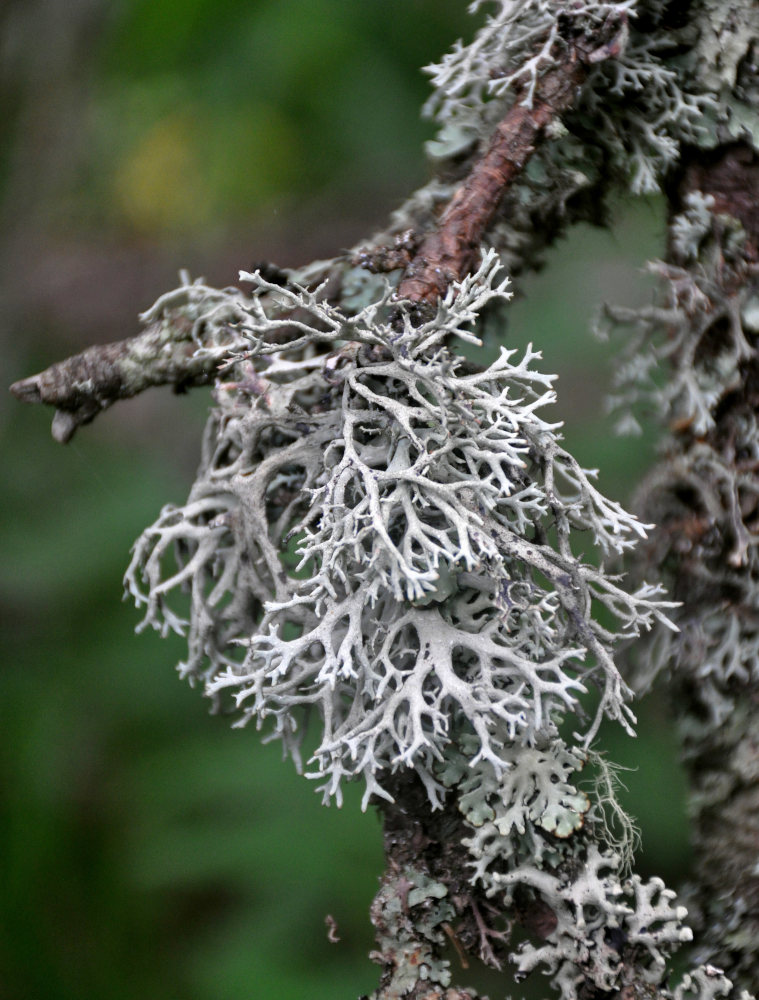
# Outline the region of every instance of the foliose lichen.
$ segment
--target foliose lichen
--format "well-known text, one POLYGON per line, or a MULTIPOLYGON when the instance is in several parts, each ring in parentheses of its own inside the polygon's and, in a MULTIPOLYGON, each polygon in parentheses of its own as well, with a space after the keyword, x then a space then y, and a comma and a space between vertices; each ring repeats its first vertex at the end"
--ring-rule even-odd
POLYGON ((249 297, 187 290, 200 301, 206 338, 213 343, 228 331, 233 358, 218 383, 197 480, 185 507, 168 507, 136 545, 126 584, 153 626, 188 633, 189 654, 179 672, 202 680, 212 698, 231 692, 242 722, 273 723, 273 734, 298 761, 309 713, 320 719, 321 738, 312 758, 325 798, 340 797, 341 779, 363 775, 367 795, 385 795, 383 773, 412 766, 424 780, 432 805, 439 804, 442 786, 434 772, 455 732, 471 733, 478 743, 471 764, 487 760, 499 775, 510 766, 511 745, 533 746, 556 716, 582 712, 579 697, 591 685, 599 690, 599 703, 579 738, 588 746, 605 715, 632 728, 627 688, 613 662, 614 645, 667 618, 655 587, 628 593, 607 572, 574 556, 571 541, 577 531, 604 557, 630 549, 645 527, 598 491, 589 474, 561 447, 557 427, 538 414, 554 398, 550 377, 533 369, 538 353, 506 351, 484 371, 472 367, 445 346, 452 338, 476 339, 471 329, 485 303, 509 295, 494 252, 487 252, 478 271, 448 293, 434 319, 415 328, 389 290, 380 300, 349 316, 301 286, 275 288, 258 274, 243 275, 254 287, 249 297), (192 594, 189 620, 174 608, 171 597, 185 588, 192 594), (604 606, 619 623, 616 630, 594 618, 593 606, 604 606), (282 560, 294 545, 297 563, 289 572, 282 560), (285 347, 273 341, 285 328, 292 339, 285 347), (325 355, 318 346, 344 344, 325 355), (179 563, 166 570, 172 550, 179 563))

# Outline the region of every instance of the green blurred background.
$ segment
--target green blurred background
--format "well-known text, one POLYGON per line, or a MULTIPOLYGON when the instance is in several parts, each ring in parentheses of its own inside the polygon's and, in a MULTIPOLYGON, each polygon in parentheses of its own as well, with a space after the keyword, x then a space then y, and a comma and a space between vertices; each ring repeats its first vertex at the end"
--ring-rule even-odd
MULTIPOLYGON (((209 396, 156 391, 112 409, 63 449, 49 438, 50 414, 0 395, 3 465, 0 531, 0 997, 4 1000, 94 1000, 128 998, 218 1000, 356 997, 377 984, 367 912, 381 869, 381 829, 374 813, 360 814, 358 789, 341 810, 322 808, 311 786, 250 730, 234 731, 173 673, 182 644, 132 632, 139 616, 121 601, 121 579, 132 541, 166 502, 183 502, 191 482, 209 396), (325 915, 337 920, 340 944, 326 943, 325 915)), ((2 371, 8 384, 88 345, 136 333, 136 314, 172 285, 181 266, 222 286, 262 258, 288 267, 332 254, 366 236, 426 173, 421 143, 433 134, 418 112, 429 88, 419 69, 472 29, 462 0, 5 0, 0 9, 0 225, 2 371)), ((651 442, 615 440, 602 406, 613 353, 588 333, 592 312, 604 298, 633 304, 651 293, 638 268, 662 249, 662 207, 649 201, 618 205, 614 234, 580 228, 550 254, 547 270, 526 280, 513 307, 509 342, 542 346, 547 370, 560 372, 558 414, 566 420, 568 442, 586 464, 601 467, 605 492, 625 501, 653 452, 651 442)), ((661 705, 643 706, 644 734, 635 742, 609 731, 610 754, 630 766, 628 804, 644 828, 641 869, 677 881, 687 863, 680 775, 661 705)), ((475 985, 487 981, 474 969, 462 978, 475 985)))

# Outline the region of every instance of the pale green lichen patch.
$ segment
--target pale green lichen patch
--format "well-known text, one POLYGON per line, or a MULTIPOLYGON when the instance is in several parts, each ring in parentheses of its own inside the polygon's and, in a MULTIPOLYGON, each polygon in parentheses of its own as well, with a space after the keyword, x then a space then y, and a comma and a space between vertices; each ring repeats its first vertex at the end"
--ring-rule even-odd
POLYGON ((407 866, 403 871, 385 879, 372 907, 372 919, 378 934, 378 950, 371 955, 373 959, 383 965, 386 971, 381 995, 384 1000, 401 1000, 420 982, 446 987, 451 981, 450 964, 439 956, 446 939, 443 926, 455 918, 455 910, 448 897, 448 888, 422 872, 407 866))

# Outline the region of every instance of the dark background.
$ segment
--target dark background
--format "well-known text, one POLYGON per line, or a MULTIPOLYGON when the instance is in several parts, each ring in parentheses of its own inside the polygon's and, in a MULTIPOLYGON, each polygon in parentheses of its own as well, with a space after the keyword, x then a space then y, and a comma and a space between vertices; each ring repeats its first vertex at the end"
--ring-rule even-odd
MULTIPOLYGON (((358 788, 341 810, 322 808, 311 786, 250 730, 234 731, 174 675, 182 643, 132 633, 139 615, 121 600, 121 579, 132 541, 167 502, 183 502, 191 482, 209 397, 203 390, 182 398, 157 390, 111 410, 62 449, 49 437, 50 414, 0 395, 3 474, 0 480, 0 998, 11 1000, 94 1000, 128 998, 331 1000, 373 990, 377 972, 365 956, 373 943, 367 913, 381 869, 381 829, 374 813, 360 814, 358 788), (325 914, 338 921, 340 944, 326 943, 325 914)), ((137 332, 136 314, 175 283, 180 266, 223 286, 262 258, 288 267, 340 251, 371 232, 426 174, 422 144, 433 132, 418 114, 429 88, 419 69, 472 29, 462 0, 120 0, 5 0, 0 9, 0 221, 2 373, 7 384, 87 346, 137 332)), ((547 269, 523 283, 525 297, 513 303, 509 341, 543 347, 546 369, 560 373, 557 415, 565 419, 568 444, 586 464, 602 468, 601 487, 610 495, 626 501, 654 450, 650 440, 615 439, 602 405, 614 353, 588 332, 593 312, 603 299, 633 303, 651 294, 639 268, 662 250, 662 208, 651 200, 618 204, 613 233, 578 228, 550 254, 547 269)), ((661 704, 647 705, 638 741, 607 733, 611 754, 631 767, 627 802, 644 829, 640 869, 676 881, 688 860, 680 777, 661 704)), ((484 982, 475 969, 461 980, 484 982)))

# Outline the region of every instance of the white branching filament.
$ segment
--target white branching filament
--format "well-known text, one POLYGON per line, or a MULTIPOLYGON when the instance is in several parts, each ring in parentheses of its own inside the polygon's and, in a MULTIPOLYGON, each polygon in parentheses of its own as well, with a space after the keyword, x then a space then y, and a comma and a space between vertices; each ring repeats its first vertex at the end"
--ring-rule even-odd
MULTIPOLYGON (((339 324, 339 311, 298 286, 276 291, 278 306, 270 320, 263 303, 273 287, 254 274, 251 299, 235 296, 234 358, 218 382, 200 473, 185 508, 168 508, 137 543, 126 586, 146 609, 145 623, 188 634, 189 655, 180 672, 203 680, 214 699, 230 691, 244 721, 268 721, 298 763, 308 717, 319 717, 322 735, 311 759, 326 798, 340 798, 342 777, 364 776, 366 796, 387 796, 382 777, 399 766, 417 769, 435 806, 444 792, 434 770, 455 733, 470 732, 479 746, 475 757, 502 773, 507 746, 533 744, 538 734, 567 712, 583 717, 578 697, 592 685, 601 695, 579 738, 589 744, 604 714, 630 727, 629 693, 613 662, 613 645, 665 616, 654 589, 628 594, 600 568, 578 561, 570 538, 582 531, 582 548, 594 545, 601 559, 629 548, 645 529, 617 504, 604 498, 537 411, 553 401, 552 378, 533 369, 538 353, 503 350, 492 366, 480 371, 451 352, 446 342, 458 334, 471 341, 479 310, 492 298, 509 296, 492 251, 474 275, 450 291, 434 319, 415 328, 389 294, 339 324), (293 344, 274 344, 284 325, 282 306, 299 309, 293 344), (308 343, 309 328, 317 345, 328 331, 345 346, 326 356, 308 343), (190 593, 189 615, 183 616, 170 602, 182 588, 190 593), (594 613, 603 604, 619 625, 599 624, 594 613), (177 552, 178 569, 166 570, 171 550, 177 552)), ((207 337, 217 346, 222 333, 212 328, 207 337)), ((210 318, 221 314, 216 293, 210 318)))

